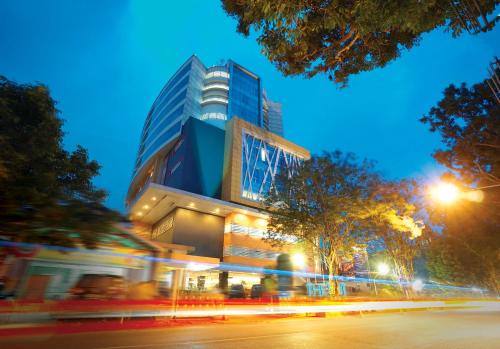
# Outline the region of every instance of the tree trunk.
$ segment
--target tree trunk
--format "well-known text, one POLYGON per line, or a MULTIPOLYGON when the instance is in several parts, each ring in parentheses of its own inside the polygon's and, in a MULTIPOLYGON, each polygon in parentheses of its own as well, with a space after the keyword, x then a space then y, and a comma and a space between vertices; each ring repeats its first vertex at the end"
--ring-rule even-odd
POLYGON ((329 265, 329 295, 330 297, 334 297, 339 294, 338 293, 338 280, 334 277, 336 273, 334 272, 336 271, 335 264, 334 262, 330 262, 329 265))
POLYGON ((490 263, 487 264, 489 264, 487 270, 489 278, 489 288, 494 292, 497 297, 500 296, 500 286, 498 281, 497 272, 495 266, 490 263))

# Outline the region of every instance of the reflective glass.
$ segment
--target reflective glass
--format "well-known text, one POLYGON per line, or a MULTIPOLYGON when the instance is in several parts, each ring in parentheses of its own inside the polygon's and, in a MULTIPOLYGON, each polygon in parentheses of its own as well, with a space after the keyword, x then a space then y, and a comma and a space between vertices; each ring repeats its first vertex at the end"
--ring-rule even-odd
POLYGON ((180 134, 181 128, 181 121, 179 121, 172 126, 163 134, 155 141, 153 143, 145 152, 142 157, 141 165, 154 153, 158 150, 158 148, 164 144, 169 140, 175 135, 178 133, 180 134))
POLYGON ((279 185, 276 180, 277 175, 284 171, 290 176, 294 174, 302 160, 300 157, 283 149, 276 145, 269 144, 264 140, 247 133, 243 131, 242 142, 242 166, 241 189, 241 196, 247 199, 258 201, 263 200, 270 191, 279 189, 279 185))
POLYGON ((260 81, 236 66, 233 66, 233 70, 231 74, 229 107, 230 117, 237 116, 260 127, 260 81))

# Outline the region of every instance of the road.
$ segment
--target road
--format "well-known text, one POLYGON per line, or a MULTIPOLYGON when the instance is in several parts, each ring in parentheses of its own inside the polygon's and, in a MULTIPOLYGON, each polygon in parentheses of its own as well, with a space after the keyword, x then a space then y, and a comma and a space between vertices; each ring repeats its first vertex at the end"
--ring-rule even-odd
POLYGON ((156 329, 72 334, 68 335, 21 337, 0 339, 0 348, 17 349, 151 349, 195 348, 200 349, 254 349, 311 348, 315 349, 330 348, 340 349, 347 348, 432 348, 447 349, 472 348, 477 349, 500 348, 500 312, 490 312, 474 310, 457 310, 455 311, 433 311, 344 316, 331 318, 296 318, 237 321, 205 325, 156 329))

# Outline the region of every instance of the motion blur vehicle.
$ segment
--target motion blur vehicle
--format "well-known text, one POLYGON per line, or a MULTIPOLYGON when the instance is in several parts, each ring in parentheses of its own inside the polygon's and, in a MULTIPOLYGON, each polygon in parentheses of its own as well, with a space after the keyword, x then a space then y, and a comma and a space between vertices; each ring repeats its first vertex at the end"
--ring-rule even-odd
POLYGON ((246 294, 244 286, 240 284, 241 285, 235 284, 237 285, 231 285, 231 287, 228 296, 230 298, 246 298, 246 294))
POLYGON ((71 299, 107 299, 109 300, 126 299, 128 292, 128 285, 123 276, 104 274, 83 274, 74 287, 69 290, 71 299))
POLYGON ((251 289, 250 296, 253 300, 254 299, 262 298, 263 288, 263 286, 259 284, 254 284, 251 289))

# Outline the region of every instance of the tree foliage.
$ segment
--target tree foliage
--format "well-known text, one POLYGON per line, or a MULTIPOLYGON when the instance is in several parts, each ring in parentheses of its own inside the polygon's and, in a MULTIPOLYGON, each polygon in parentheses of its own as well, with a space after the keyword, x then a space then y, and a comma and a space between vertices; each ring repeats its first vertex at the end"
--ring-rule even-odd
POLYGON ((388 181, 381 183, 378 189, 377 197, 379 205, 379 219, 374 222, 373 226, 374 238, 378 240, 382 245, 390 264, 394 266, 394 271, 399 280, 403 280, 410 281, 414 279, 414 261, 421 253, 425 240, 422 235, 425 228, 422 214, 422 210, 416 199, 418 186, 415 181, 407 180, 392 182, 388 181))
POLYGON ((87 151, 79 145, 73 152, 66 151, 62 144, 63 138, 62 121, 47 88, 42 85, 19 85, 0 76, 0 234, 15 240, 42 243, 51 243, 68 246, 73 244, 75 233, 86 246, 92 247, 96 244, 99 234, 108 231, 113 224, 118 221, 120 215, 102 206, 107 192, 94 187, 92 180, 99 172, 100 166, 95 160, 90 160, 87 151))
POLYGON ((455 173, 468 184, 474 184, 481 186, 500 184, 500 105, 496 101, 487 83, 484 81, 469 87, 463 82, 459 88, 452 84, 445 89, 443 98, 420 121, 429 125, 432 132, 438 132, 441 136, 442 141, 446 148, 435 152, 434 156, 437 161, 455 173))
POLYGON ((489 22, 486 16, 493 12, 499 0, 422 0, 400 1, 374 0, 292 0, 286 1, 264 0, 222 0, 226 12, 238 21, 237 31, 248 37, 252 28, 258 32, 258 42, 262 46, 264 54, 286 75, 303 74, 309 78, 319 73, 326 73, 330 79, 345 85, 349 76, 383 66, 400 56, 403 49, 410 49, 418 43, 422 34, 440 27, 446 28, 455 36, 478 25, 478 17, 484 21, 481 30, 490 30, 498 19, 489 22))
POLYGON ((483 288, 488 289, 498 295, 500 294, 500 238, 498 222, 492 219, 492 208, 480 203, 470 202, 463 202, 455 207, 448 207, 445 212, 434 212, 433 221, 441 225, 443 229, 441 233, 434 236, 431 241, 427 255, 429 273, 436 281, 483 288))
MULTIPOLYGON (((378 234, 382 231, 383 226, 399 232, 410 232, 417 225, 408 214, 408 210, 404 211, 393 203, 386 201, 384 196, 380 194, 381 179, 374 169, 373 163, 367 160, 359 162, 353 154, 345 154, 337 151, 313 157, 305 162, 293 176, 283 175, 278 179, 279 187, 268 196, 266 204, 271 214, 268 225, 267 240, 273 243, 285 242, 290 236, 310 245, 318 255, 325 272, 331 276, 339 274, 341 264, 343 260, 352 258, 356 248, 370 239, 378 238, 382 235, 374 236, 375 226, 379 227, 378 234)), ((393 238, 392 234, 384 236, 388 241, 393 238)))
POLYGON ((450 181, 454 181, 464 192, 471 191, 470 187, 484 187, 484 197, 482 202, 472 202, 467 200, 467 196, 452 206, 446 207, 435 206, 431 212, 431 221, 442 228, 442 233, 434 238, 431 245, 428 258, 431 275, 439 281, 446 280, 466 285, 484 286, 499 294, 500 262, 500 236, 499 232, 500 220, 500 142, 500 106, 495 100, 486 80, 470 87, 464 84, 459 87, 451 85, 445 89, 443 98, 421 121, 430 125, 431 130, 440 134, 445 148, 435 152, 434 156, 437 161, 448 168, 450 172, 444 175, 450 181))

